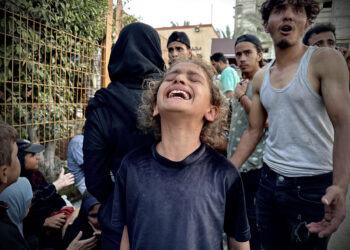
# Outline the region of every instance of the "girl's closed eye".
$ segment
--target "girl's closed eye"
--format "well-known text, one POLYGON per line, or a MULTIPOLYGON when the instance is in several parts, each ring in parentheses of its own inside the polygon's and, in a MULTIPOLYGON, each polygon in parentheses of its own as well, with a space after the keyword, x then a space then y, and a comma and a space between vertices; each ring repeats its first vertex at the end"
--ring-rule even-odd
POLYGON ((173 81, 174 78, 170 78, 168 77, 163 80, 168 82, 170 81, 173 81))
POLYGON ((167 75, 164 79, 164 81, 170 82, 168 81, 173 81, 175 77, 175 74, 171 74, 167 75))
POLYGON ((202 80, 198 77, 189 77, 189 80, 192 82, 196 83, 200 83, 201 81, 202 80))

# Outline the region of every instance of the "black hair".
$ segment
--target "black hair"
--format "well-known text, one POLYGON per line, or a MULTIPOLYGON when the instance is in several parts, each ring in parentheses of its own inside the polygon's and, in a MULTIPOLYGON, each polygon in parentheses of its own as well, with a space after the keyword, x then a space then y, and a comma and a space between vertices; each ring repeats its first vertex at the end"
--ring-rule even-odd
POLYGON ((334 35, 335 38, 336 36, 335 32, 336 30, 335 26, 331 23, 319 23, 321 24, 317 24, 310 28, 305 34, 303 38, 303 43, 306 45, 310 45, 308 42, 308 41, 313 34, 318 34, 324 32, 332 32, 334 35))
POLYGON ((210 60, 213 61, 217 62, 222 61, 223 63, 227 63, 227 59, 224 55, 224 54, 220 52, 216 52, 218 53, 214 53, 211 57, 210 55, 210 60))
MULTIPOLYGON (((320 11, 319 2, 315 0, 287 0, 288 3, 291 4, 304 7, 306 12, 307 18, 307 19, 312 21, 316 18, 320 11)), ((261 12, 263 21, 266 22, 268 21, 270 14, 274 7, 275 7, 283 3, 286 0, 267 0, 261 5, 260 12, 261 12)))

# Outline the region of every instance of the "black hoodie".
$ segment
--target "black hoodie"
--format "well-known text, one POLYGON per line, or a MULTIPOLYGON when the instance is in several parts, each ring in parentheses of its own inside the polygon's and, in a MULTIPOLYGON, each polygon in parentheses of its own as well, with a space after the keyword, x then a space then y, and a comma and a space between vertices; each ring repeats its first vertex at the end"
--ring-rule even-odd
POLYGON ((157 32, 151 26, 141 23, 133 23, 124 27, 120 34, 118 41, 113 47, 111 54, 108 68, 111 82, 108 87, 97 91, 94 98, 90 100, 87 109, 83 148, 84 158, 83 170, 84 169, 86 185, 89 192, 103 203, 111 193, 113 185, 110 176, 110 170, 114 175, 119 167, 122 159, 129 151, 137 147, 153 144, 154 139, 152 135, 145 135, 136 127, 137 123, 137 109, 141 102, 141 96, 143 91, 142 86, 144 79, 161 79, 165 66, 161 52, 160 38, 157 32))

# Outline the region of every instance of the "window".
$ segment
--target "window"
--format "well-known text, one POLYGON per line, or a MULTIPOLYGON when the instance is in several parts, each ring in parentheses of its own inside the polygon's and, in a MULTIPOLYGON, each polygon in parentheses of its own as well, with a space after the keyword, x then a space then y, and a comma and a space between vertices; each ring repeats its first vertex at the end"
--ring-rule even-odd
POLYGON ((332 8, 332 1, 327 1, 323 3, 323 8, 332 8))

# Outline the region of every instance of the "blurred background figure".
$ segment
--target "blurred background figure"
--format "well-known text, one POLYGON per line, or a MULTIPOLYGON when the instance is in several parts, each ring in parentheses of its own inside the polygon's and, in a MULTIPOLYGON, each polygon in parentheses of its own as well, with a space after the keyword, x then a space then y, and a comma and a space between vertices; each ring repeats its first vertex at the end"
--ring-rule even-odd
POLYGON ((343 55, 347 63, 347 65, 350 72, 350 52, 347 48, 339 47, 336 46, 336 30, 335 26, 331 23, 320 23, 311 27, 305 34, 303 38, 303 42, 304 44, 309 46, 328 47, 336 49, 340 51, 343 55))
POLYGON ((69 171, 74 175, 74 183, 82 195, 86 190, 85 178, 84 173, 82 168, 83 166, 83 144, 84 136, 85 135, 81 134, 72 138, 68 146, 67 153, 67 163, 69 171))
POLYGON ((227 58, 223 55, 224 54, 219 52, 214 54, 210 57, 211 63, 216 70, 218 74, 221 74, 218 86, 220 90, 220 91, 225 97, 230 99, 234 97, 234 92, 237 84, 240 80, 240 78, 237 73, 233 68, 229 66, 227 58))

